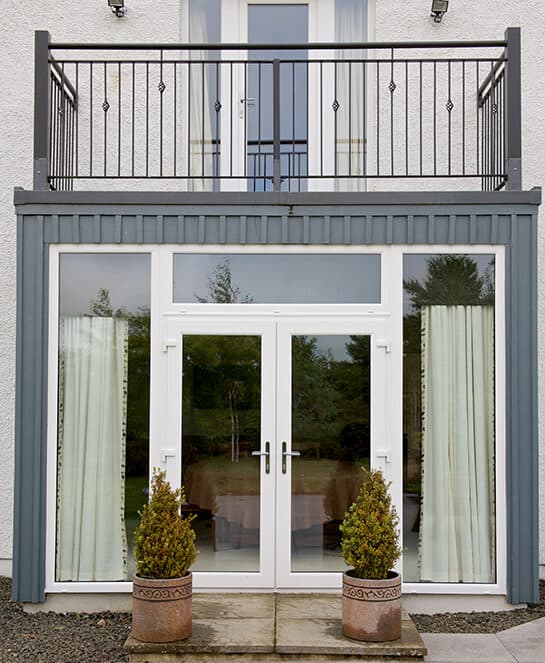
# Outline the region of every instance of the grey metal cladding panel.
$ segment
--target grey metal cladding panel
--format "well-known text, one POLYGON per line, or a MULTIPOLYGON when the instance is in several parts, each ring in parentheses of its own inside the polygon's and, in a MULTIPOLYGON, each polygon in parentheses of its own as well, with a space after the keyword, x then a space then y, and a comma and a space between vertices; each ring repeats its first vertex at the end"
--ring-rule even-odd
POLYGON ((509 600, 513 603, 526 602, 539 603, 538 568, 538 471, 537 402, 537 246, 536 217, 531 215, 518 215, 513 221, 512 238, 507 267, 507 313, 506 318, 507 376, 507 440, 508 570, 509 600))
POLYGON ((422 213, 417 207, 403 214, 390 215, 386 213, 364 214, 365 210, 342 215, 328 209, 314 215, 244 214, 230 212, 226 214, 154 214, 97 214, 49 215, 45 217, 44 240, 48 243, 127 243, 131 244, 152 243, 223 244, 313 244, 352 245, 385 244, 503 244, 510 241, 512 213, 478 213, 471 211, 457 213, 456 208, 437 214, 422 213))
POLYGON ((44 278, 47 268, 47 262, 44 258, 43 229, 43 218, 31 216, 18 219, 17 362, 15 498, 14 502, 13 595, 17 601, 40 602, 44 600, 45 566, 45 524, 46 420, 47 386, 46 363, 47 335, 47 298, 44 292, 44 278))

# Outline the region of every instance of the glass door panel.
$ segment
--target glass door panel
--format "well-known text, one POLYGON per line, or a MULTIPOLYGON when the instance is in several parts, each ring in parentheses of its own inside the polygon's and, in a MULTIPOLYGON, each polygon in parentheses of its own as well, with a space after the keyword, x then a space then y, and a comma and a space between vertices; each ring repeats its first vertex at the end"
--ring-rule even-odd
POLYGON ((370 450, 370 337, 363 335, 314 336, 292 335, 292 451, 301 453, 292 461, 291 512, 291 566, 293 572, 328 572, 343 571, 345 567, 341 554, 339 526, 348 508, 357 496, 362 480, 362 467, 369 468, 370 450))
POLYGON ((274 527, 274 474, 276 467, 274 456, 274 415, 275 407, 274 324, 266 320, 182 319, 176 315, 164 320, 165 341, 163 345, 167 364, 167 372, 163 396, 167 413, 163 435, 159 437, 162 448, 156 450, 155 456, 166 470, 172 485, 184 485, 186 501, 185 512, 193 515, 199 555, 193 567, 195 588, 272 588, 274 581, 274 527))
POLYGON ((185 487, 188 511, 196 516, 194 524, 197 535, 198 560, 194 566, 194 571, 259 571, 260 495, 260 465, 254 452, 260 453, 261 421, 261 338, 255 336, 188 335, 183 337, 182 442, 182 481, 185 487))
POLYGON ((341 586, 341 573, 346 567, 341 555, 339 526, 347 510, 357 495, 363 479, 362 468, 380 467, 386 439, 385 397, 386 377, 386 322, 382 320, 325 319, 278 322, 277 345, 278 406, 277 413, 277 435, 280 446, 281 466, 277 481, 278 513, 289 514, 277 521, 277 587, 282 588, 331 588, 341 586))
MULTIPOLYGON (((248 190, 253 191, 264 191, 273 189, 273 146, 274 132, 273 109, 274 94, 280 94, 280 172, 283 190, 304 190, 307 169, 308 98, 307 93, 308 82, 307 51, 282 49, 278 51, 248 51, 246 134, 246 169, 248 177, 248 190), (273 59, 279 59, 279 88, 274 92, 273 59)), ((248 4, 248 44, 304 44, 308 42, 308 4, 248 4)))

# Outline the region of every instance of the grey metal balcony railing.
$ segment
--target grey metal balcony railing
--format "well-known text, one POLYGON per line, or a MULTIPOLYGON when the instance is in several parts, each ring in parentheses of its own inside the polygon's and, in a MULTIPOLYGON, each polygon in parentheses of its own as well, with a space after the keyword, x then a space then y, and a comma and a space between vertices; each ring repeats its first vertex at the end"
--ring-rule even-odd
POLYGON ((115 181, 179 180, 187 190, 248 190, 252 191, 361 190, 369 180, 466 179, 484 190, 520 189, 521 126, 520 105, 520 30, 509 28, 504 40, 481 42, 449 42, 267 45, 93 44, 51 43, 48 32, 36 32, 35 48, 34 189, 72 190, 78 186, 98 188, 115 181))

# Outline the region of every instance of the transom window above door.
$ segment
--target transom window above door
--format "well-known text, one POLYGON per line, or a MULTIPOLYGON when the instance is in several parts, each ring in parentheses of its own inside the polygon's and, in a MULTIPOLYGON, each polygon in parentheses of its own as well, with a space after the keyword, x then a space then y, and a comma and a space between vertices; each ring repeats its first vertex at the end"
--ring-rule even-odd
POLYGON ((178 253, 173 255, 173 302, 178 303, 199 303, 260 304, 273 303, 296 304, 328 304, 381 303, 381 256, 377 254, 230 254, 178 253))

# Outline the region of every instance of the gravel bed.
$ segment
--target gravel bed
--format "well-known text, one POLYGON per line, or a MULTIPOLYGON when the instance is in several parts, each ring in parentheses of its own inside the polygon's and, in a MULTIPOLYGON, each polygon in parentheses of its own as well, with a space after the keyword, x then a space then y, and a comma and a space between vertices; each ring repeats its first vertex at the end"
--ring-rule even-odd
POLYGON ((545 617, 545 581, 541 580, 540 585, 540 603, 525 608, 508 611, 493 612, 448 613, 433 615, 426 615, 414 614, 410 615, 419 632, 424 633, 496 633, 533 620, 545 617))
POLYGON ((88 614, 80 613, 59 614, 50 612, 32 613, 25 613, 20 605, 10 600, 11 582, 9 578, 0 577, 0 663, 104 663, 128 662, 128 657, 123 650, 123 645, 129 633, 131 620, 129 613, 114 613, 108 612, 88 614))
MULTIPOLYGON (((131 619, 129 613, 71 613, 61 614, 49 612, 29 613, 24 612, 21 605, 10 600, 11 582, 9 578, 0 577, 0 663, 120 663, 129 661, 122 647, 130 630, 131 619)), ((412 614, 412 618, 420 632, 467 633, 495 633, 545 616, 545 581, 540 581, 540 604, 523 609, 500 612, 447 613, 432 616, 412 614)))

